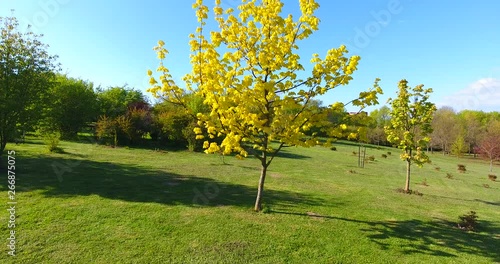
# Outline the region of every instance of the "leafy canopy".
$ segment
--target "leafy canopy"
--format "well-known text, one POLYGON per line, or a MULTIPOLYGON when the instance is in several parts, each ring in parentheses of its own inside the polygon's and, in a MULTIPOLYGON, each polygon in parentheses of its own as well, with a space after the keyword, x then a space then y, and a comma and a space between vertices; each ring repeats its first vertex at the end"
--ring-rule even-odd
POLYGON ((17 127, 26 128, 28 125, 33 126, 41 117, 42 110, 49 100, 49 89, 53 85, 54 73, 59 69, 59 65, 55 62, 58 56, 50 55, 47 51, 48 45, 42 43, 39 39, 42 36, 34 34, 28 27, 23 33, 19 29, 19 25, 18 20, 14 17, 0 17, 0 156, 7 142, 15 137, 17 127))
POLYGON ((401 155, 401 159, 421 166, 425 163, 429 161, 429 158, 422 149, 429 143, 430 139, 428 135, 432 132, 432 122, 433 114, 436 108, 433 103, 428 101, 429 97, 432 92, 432 88, 424 89, 424 85, 418 85, 413 88, 409 87, 407 80, 400 80, 398 87, 397 98, 389 100, 392 109, 390 114, 391 118, 390 123, 385 129, 389 142, 396 144, 404 151, 401 155))
MULTIPOLYGON (((152 87, 148 90, 158 97, 185 106, 183 99, 186 93, 194 93, 204 98, 204 103, 210 106, 209 114, 197 113, 200 126, 204 126, 211 139, 223 135, 224 139, 221 144, 206 141, 204 145, 207 153, 220 152, 227 154, 234 152, 246 157, 250 152, 262 158, 258 153, 269 153, 274 155, 285 144, 304 146, 312 146, 320 143, 314 136, 306 138, 305 134, 312 126, 326 122, 326 111, 319 112, 307 106, 313 102, 314 97, 324 94, 340 85, 346 85, 352 79, 351 75, 357 68, 360 56, 346 57, 347 47, 342 46, 328 50, 324 59, 317 54, 313 54, 311 60, 313 67, 309 77, 302 79, 297 76, 305 70, 297 53, 299 41, 305 39, 318 29, 319 19, 313 15, 319 4, 311 0, 299 0, 301 15, 297 20, 290 15, 282 18, 281 14, 284 3, 276 0, 256 1, 244 1, 238 8, 240 13, 236 16, 232 8, 224 10, 220 5, 221 0, 217 0, 213 12, 219 30, 207 34, 204 30, 209 13, 208 7, 200 0, 193 5, 200 26, 190 37, 192 71, 183 77, 187 89, 182 88, 175 83, 164 63, 167 53, 163 40, 154 48, 161 62, 157 70, 160 74, 159 80, 155 79, 152 71, 148 71, 152 87), (279 147, 275 148, 268 143, 272 140, 280 141, 279 147)), ((351 102, 360 107, 377 103, 377 94, 382 92, 376 83, 373 89, 362 93, 358 99, 351 102)), ((196 134, 201 134, 202 128, 195 128, 196 134)))

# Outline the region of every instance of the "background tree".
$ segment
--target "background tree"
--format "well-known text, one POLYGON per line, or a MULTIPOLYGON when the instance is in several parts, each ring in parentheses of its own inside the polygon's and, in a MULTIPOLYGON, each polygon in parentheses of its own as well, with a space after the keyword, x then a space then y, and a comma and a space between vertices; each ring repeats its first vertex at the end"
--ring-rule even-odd
POLYGON ((141 91, 125 87, 112 87, 105 90, 98 90, 97 97, 100 115, 97 121, 96 128, 96 134, 98 138, 104 139, 106 143, 109 143, 109 139, 113 138, 112 142, 116 146, 118 143, 126 145, 135 144, 139 142, 145 135, 151 131, 152 121, 151 108, 141 91))
POLYGON ((461 121, 463 127, 465 131, 464 139, 466 143, 469 154, 474 151, 474 158, 475 156, 474 148, 477 144, 478 138, 482 131, 482 128, 480 120, 478 116, 475 112, 478 111, 463 110, 458 115, 461 121))
POLYGON ((431 144, 438 147, 442 150, 444 154, 448 153, 453 142, 458 135, 460 131, 458 122, 456 118, 456 114, 453 108, 444 106, 438 109, 434 114, 432 123, 432 127, 433 131, 431 137, 431 144))
POLYGON ((391 109, 387 106, 384 105, 378 109, 373 110, 369 115, 374 121, 375 125, 383 128, 384 127, 387 125, 389 125, 391 117, 390 118, 391 109))
POLYGON ((100 111, 100 115, 105 115, 114 118, 126 114, 126 113, 130 106, 135 106, 139 104, 148 104, 148 103, 142 92, 131 88, 127 88, 127 85, 122 87, 111 87, 105 90, 98 90, 97 97, 98 102, 100 111))
POLYGON ((463 134, 465 133, 460 133, 452 144, 451 149, 451 153, 459 158, 463 156, 463 154, 467 151, 467 147, 463 134))
POLYGON ((54 72, 58 69, 58 64, 55 63, 57 56, 49 55, 46 51, 48 47, 39 40, 40 36, 33 33, 29 28, 23 33, 18 30, 19 24, 16 18, 12 17, 0 17, 1 32, 0 37, 0 155, 1 155, 8 141, 13 140, 16 132, 16 127, 24 128, 28 125, 32 125, 38 121, 47 98, 48 92, 52 84, 54 76, 54 72))
POLYGON ((167 103, 166 102, 161 107, 157 105, 154 112, 153 125, 155 129, 155 132, 161 143, 171 145, 169 146, 181 147, 186 145, 187 141, 185 137, 183 132, 186 127, 190 124, 194 122, 194 118, 185 111, 185 109, 180 106, 167 103))
POLYGON ((131 143, 136 144, 140 142, 151 130, 152 126, 152 115, 149 106, 143 107, 142 108, 138 107, 131 106, 128 110, 125 116, 126 116, 130 119, 131 127, 132 127, 130 135, 130 139, 131 143))
POLYGON ((116 147, 118 144, 118 134, 119 126, 117 122, 114 118, 108 118, 108 117, 104 115, 99 117, 99 119, 96 123, 96 127, 95 129, 97 138, 104 141, 108 144, 112 144, 116 147))
POLYGON ((480 154, 488 159, 490 163, 490 173, 493 169, 493 162, 500 159, 500 121, 492 121, 488 127, 488 128, 479 141, 476 151, 480 154))
POLYGON ((68 77, 64 75, 57 75, 54 87, 50 91, 51 102, 44 112, 45 118, 44 122, 51 126, 56 130, 60 132, 63 138, 74 138, 88 122, 95 121, 98 112, 97 97, 93 87, 93 83, 68 77))
MULTIPOLYGON (((209 11, 201 0, 197 0, 193 6, 200 24, 195 34, 190 35, 192 72, 184 77, 187 90, 201 97, 210 108, 210 114, 198 113, 199 125, 204 127, 209 135, 209 139, 203 143, 207 153, 238 153, 238 157, 253 155, 260 161, 261 171, 254 210, 260 211, 262 207, 262 196, 268 167, 285 144, 308 147, 319 144, 319 140, 314 136, 305 136, 312 127, 327 123, 326 111, 315 111, 315 107, 309 107, 315 97, 322 95, 338 86, 348 84, 352 74, 357 68, 359 56, 346 57, 347 51, 345 46, 329 50, 323 60, 315 53, 311 61, 313 65, 312 72, 304 79, 299 78, 299 73, 303 77, 304 68, 296 51, 300 40, 305 39, 318 29, 319 19, 313 14, 319 6, 314 0, 300 2, 301 17, 295 21, 291 14, 285 18, 281 17, 283 2, 275 0, 243 2, 238 8, 239 14, 235 16, 232 9, 223 10, 218 0, 213 10, 219 30, 210 32, 210 38, 206 37, 205 26, 209 11), (213 140, 222 135, 223 141, 219 144, 213 140), (286 111, 287 109, 299 109, 295 112, 286 111)), ((157 70, 161 75, 159 84, 153 76, 150 82, 153 86, 149 91, 155 95, 177 104, 186 106, 183 97, 187 92, 175 84, 163 62, 167 52, 163 41, 159 41, 158 45, 155 49, 161 62, 157 70)), ((376 83, 374 89, 360 94, 359 99, 353 100, 353 104, 361 107, 376 103, 377 95, 381 90, 376 83)), ((196 127, 197 134, 201 134, 203 129, 196 127)), ((152 77, 152 71, 147 72, 152 77)))
POLYGON ((190 151, 201 151, 203 144, 202 140, 197 140, 196 135, 193 130, 197 125, 197 119, 195 113, 202 113, 206 114, 210 111, 208 106, 203 103, 203 98, 195 95, 196 94, 186 94, 182 101, 185 102, 185 107, 168 101, 160 102, 154 105, 152 112, 152 120, 151 137, 160 144, 177 148, 181 148, 187 146, 190 151))
POLYGON ((432 126, 431 126, 433 114, 436 109, 434 104, 428 101, 429 97, 432 92, 432 88, 424 89, 422 84, 418 85, 413 88, 409 87, 406 80, 400 80, 398 87, 397 98, 388 100, 391 105, 391 120, 389 125, 385 127, 386 132, 388 136, 388 141, 398 146, 403 152, 400 157, 407 162, 406 181, 404 191, 410 192, 410 182, 411 166, 413 162, 418 166, 422 166, 424 163, 429 162, 429 158, 422 149, 426 147, 430 140, 428 136, 432 131, 432 126))
POLYGON ((381 108, 373 110, 368 116, 372 119, 369 123, 369 128, 367 132, 367 136, 370 142, 378 145, 387 143, 387 136, 384 129, 385 126, 389 125, 390 121, 390 113, 391 109, 386 106, 382 106, 381 108))

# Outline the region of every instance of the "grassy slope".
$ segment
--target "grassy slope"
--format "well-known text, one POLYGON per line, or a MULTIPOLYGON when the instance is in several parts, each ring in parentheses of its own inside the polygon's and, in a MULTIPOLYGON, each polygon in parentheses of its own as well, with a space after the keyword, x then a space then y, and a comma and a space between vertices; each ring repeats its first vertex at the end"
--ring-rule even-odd
MULTIPOLYGON (((412 188, 422 192, 423 196, 399 194, 393 190, 404 185, 405 164, 399 160, 398 150, 367 148, 367 154, 377 157, 363 168, 357 168, 357 158, 351 154, 358 147, 338 144, 338 151, 321 148, 305 149, 290 147, 271 165, 263 201, 272 211, 268 214, 252 212, 259 171, 257 160, 249 159, 241 161, 226 156, 224 165, 219 156, 182 152, 158 152, 142 149, 115 149, 87 144, 63 142, 64 154, 46 154, 41 143, 36 144, 9 145, 17 154, 17 263, 341 263, 483 263, 500 262, 500 191, 500 183, 488 181, 488 165, 478 160, 453 158, 436 154, 432 156, 433 164, 413 171, 412 188), (481 225, 480 233, 468 233, 453 227, 461 215, 471 210, 477 211, 481 225), (461 174, 456 172, 457 163, 467 164, 468 172, 461 174), (389 150, 393 152, 387 159, 380 157, 389 150), (454 174, 453 180, 445 178, 447 172, 454 174), (425 178, 429 186, 419 185, 425 178)), ((1 224, 0 231, 6 238, 8 231, 6 224, 1 224)), ((5 251, 0 256, 0 263, 10 260, 5 251)), ((0 223, 7 223, 7 213, 1 213, 0 223)), ((5 184, 0 187, 7 201, 5 184)))

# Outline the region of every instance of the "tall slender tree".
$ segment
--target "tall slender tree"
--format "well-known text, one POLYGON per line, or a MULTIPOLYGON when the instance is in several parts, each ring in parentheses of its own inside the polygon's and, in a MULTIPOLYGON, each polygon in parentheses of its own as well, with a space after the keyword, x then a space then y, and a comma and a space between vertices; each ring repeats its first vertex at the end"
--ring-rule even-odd
POLYGON ((432 92, 432 88, 424 89, 424 85, 418 85, 413 88, 409 87, 407 80, 400 80, 398 87, 397 98, 388 100, 391 105, 391 117, 390 124, 384 128, 388 137, 388 141, 398 146, 403 152, 400 156, 402 160, 406 161, 407 166, 406 175, 405 192, 410 192, 410 185, 411 165, 414 164, 421 166, 425 163, 430 161, 424 150, 430 140, 428 136, 432 131, 431 125, 433 114, 436 109, 435 105, 429 101, 429 97, 432 92))

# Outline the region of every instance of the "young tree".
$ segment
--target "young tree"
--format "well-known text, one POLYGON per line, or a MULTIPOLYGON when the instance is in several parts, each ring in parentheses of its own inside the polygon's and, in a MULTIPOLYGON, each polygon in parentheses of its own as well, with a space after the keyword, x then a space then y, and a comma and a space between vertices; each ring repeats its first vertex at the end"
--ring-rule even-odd
POLYGON ((399 146, 398 147, 404 151, 400 156, 402 160, 406 161, 407 165, 406 182, 404 190, 410 192, 410 177, 411 171, 410 169, 413 162, 420 167, 425 163, 429 161, 429 157, 425 154, 424 149, 431 139, 427 136, 433 131, 431 126, 433 114, 436 109, 435 105, 429 101, 429 96, 432 92, 432 88, 424 89, 422 84, 413 88, 409 87, 406 80, 400 80, 398 87, 397 99, 389 99, 391 106, 391 120, 389 125, 384 128, 388 137, 388 141, 399 146))
POLYGON ((58 65, 55 64, 56 56, 49 55, 46 51, 48 47, 39 40, 40 36, 35 34, 28 29, 23 33, 18 30, 19 24, 15 17, 0 17, 0 120, 0 155, 1 155, 8 141, 12 140, 16 132, 16 126, 23 126, 27 124, 34 124, 41 116, 40 114, 49 90, 51 86, 55 71, 58 70, 58 65))
POLYGON ((478 147, 477 145, 476 151, 483 156, 489 159, 490 163, 490 173, 493 169, 493 161, 500 159, 500 121, 495 120, 490 123, 486 131, 479 142, 478 147))
POLYGON ((500 135, 488 135, 482 139, 477 147, 477 152, 487 158, 490 162, 490 172, 492 172, 493 168, 493 161, 496 160, 500 159, 500 135))
POLYGON ((464 152, 468 151, 467 150, 467 146, 462 132, 456 138, 451 147, 451 153, 459 158, 463 156, 464 152))
MULTIPOLYGON (((313 70, 307 75, 297 53, 299 41, 307 38, 318 29, 319 19, 313 14, 319 6, 314 0, 300 1, 301 17, 295 21, 291 14, 285 18, 281 16, 283 3, 277 0, 245 1, 238 7, 239 14, 234 16, 232 8, 225 10, 219 5, 221 1, 217 0, 213 11, 219 30, 210 32, 210 36, 206 37, 205 26, 209 13, 208 7, 204 5, 202 0, 197 0, 194 6, 200 27, 190 37, 192 71, 184 77, 187 90, 203 98, 211 111, 207 114, 198 113, 199 125, 205 128, 211 138, 203 143, 207 153, 237 153, 240 158, 251 154, 260 161, 261 171, 254 210, 261 211, 262 197, 268 167, 285 144, 308 147, 320 144, 315 135, 306 136, 306 132, 312 127, 327 123, 327 111, 318 111, 313 107, 309 107, 317 96, 322 95, 339 86, 348 84, 357 67, 360 56, 345 57, 348 51, 345 46, 329 50, 323 60, 316 54, 312 55, 313 70), (212 141, 219 136, 224 138, 220 145, 212 141), (302 79, 298 76, 309 76, 302 79)), ((153 87, 149 90, 155 95, 180 105, 186 105, 182 99, 186 91, 175 84, 163 62, 167 53, 163 41, 159 41, 158 45, 155 49, 161 62, 158 70, 161 75, 159 84, 152 75, 152 71, 148 71, 153 87)), ((362 93, 351 103, 361 107, 377 103, 377 95, 381 90, 376 81, 374 89, 362 93)), ((198 127, 195 132, 202 133, 202 128, 198 127)), ((336 104, 335 107, 342 108, 343 104, 336 104)))

